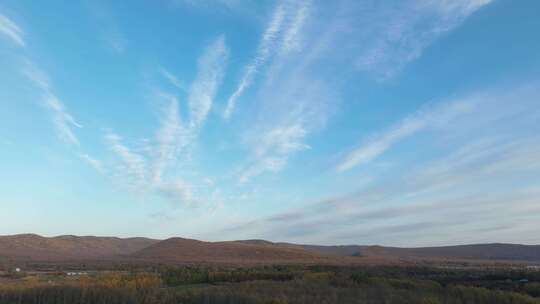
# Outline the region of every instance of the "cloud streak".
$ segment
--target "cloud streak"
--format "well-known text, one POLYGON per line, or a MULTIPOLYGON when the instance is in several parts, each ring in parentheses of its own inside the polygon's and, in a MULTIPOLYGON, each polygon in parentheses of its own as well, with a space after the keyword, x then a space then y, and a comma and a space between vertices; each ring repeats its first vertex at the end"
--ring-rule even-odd
POLYGON ((125 173, 124 176, 126 176, 131 184, 130 186, 146 188, 147 184, 146 180, 147 176, 147 164, 145 158, 141 155, 132 151, 131 149, 122 143, 122 138, 117 134, 110 132, 105 137, 106 140, 109 147, 121 160, 121 164, 118 169, 125 173))
POLYGON ((190 89, 188 99, 188 104, 190 112, 190 128, 200 128, 207 116, 212 106, 216 93, 218 87, 222 81, 229 51, 228 51, 223 34, 207 47, 203 54, 198 61, 198 70, 196 78, 190 89))
POLYGON ((267 61, 271 54, 272 50, 275 46, 278 40, 279 34, 282 29, 286 12, 283 4, 278 4, 275 9, 262 37, 253 60, 245 67, 244 72, 236 89, 232 95, 228 98, 225 111, 224 112, 224 118, 229 119, 233 112, 238 99, 248 87, 252 85, 255 75, 260 67, 267 61))
POLYGON ((183 91, 187 91, 188 90, 186 85, 173 74, 166 69, 164 68, 160 68, 159 70, 162 75, 175 87, 183 91))
POLYGON ((121 184, 125 185, 132 191, 143 194, 150 193, 157 194, 169 201, 175 204, 187 206, 202 202, 197 197, 192 184, 180 177, 176 176, 166 176, 167 171, 171 170, 178 160, 178 154, 186 143, 187 143, 181 134, 181 124, 178 118, 178 111, 176 101, 173 99, 163 119, 161 127, 156 134, 155 143, 149 149, 145 148, 140 150, 134 149, 125 144, 120 136, 112 132, 105 135, 106 142, 110 150, 115 154, 119 161, 119 163, 112 167, 116 170, 114 173, 121 184))
POLYGON ((309 149, 309 146, 303 143, 306 132, 301 124, 294 124, 274 128, 262 135, 256 144, 255 154, 256 160, 241 172, 239 180, 243 184, 253 177, 265 172, 278 172, 284 167, 290 154, 303 150, 309 149))
MULTIPOLYGON (((411 164, 403 164, 389 175, 375 176, 368 185, 342 195, 336 195, 256 220, 247 221, 224 229, 220 233, 252 238, 334 244, 338 242, 363 244, 382 243, 396 245, 416 246, 478 242, 487 239, 502 241, 535 242, 531 239, 515 240, 515 234, 535 229, 525 218, 534 210, 539 210, 538 202, 533 193, 537 193, 540 182, 536 173, 540 170, 540 138, 534 130, 539 130, 536 121, 539 111, 536 105, 540 92, 533 86, 515 87, 502 93, 498 91, 488 91, 459 98, 419 111, 368 143, 366 147, 381 141, 387 143, 382 150, 391 148, 394 143, 406 137, 412 137, 420 131, 430 129, 434 137, 441 138, 441 143, 417 138, 426 150, 435 145, 444 145, 445 154, 428 157, 420 153, 411 164), (381 138, 391 138, 396 140, 378 140, 381 138), (511 102, 520 99, 519 105, 511 102), (434 236, 438 236, 439 241, 434 241, 434 236), (416 123, 408 122, 414 118, 416 123)), ((363 148, 359 151, 381 151, 376 149, 363 148)))
POLYGON ((86 162, 97 171, 102 174, 105 173, 105 170, 101 161, 90 156, 91 155, 85 154, 80 154, 80 158, 84 160, 86 162))
POLYGON ((457 100, 437 106, 431 109, 426 107, 414 114, 405 118, 401 122, 380 134, 374 135, 366 142, 347 154, 336 167, 336 172, 343 172, 351 169, 357 166, 365 164, 377 158, 392 146, 402 140, 413 135, 418 132, 446 124, 450 122, 461 114, 471 111, 475 105, 475 100, 457 100))
MULTIPOLYGON (((143 149, 134 149, 123 143, 121 137, 111 131, 105 137, 109 149, 115 154, 120 161, 116 171, 123 180, 127 180, 129 187, 138 191, 157 194, 172 202, 186 206, 193 206, 207 203, 213 196, 207 191, 208 185, 203 181, 188 179, 182 171, 184 165, 189 165, 191 149, 199 137, 199 133, 211 110, 216 93, 222 81, 227 61, 229 51, 226 45, 223 34, 210 43, 199 56, 197 74, 188 91, 186 107, 187 111, 187 121, 182 121, 179 101, 175 95, 159 90, 155 95, 158 100, 166 105, 160 110, 159 126, 153 139, 143 140, 143 149)), ((176 78, 165 69, 161 69, 162 75, 178 89, 183 89, 176 78)))
POLYGON ((0 33, 1 33, 6 36, 13 42, 19 46, 24 48, 26 44, 24 38, 24 33, 23 31, 17 24, 7 17, 1 14, 0 15, 0 33))
POLYGON ((301 32, 309 16, 311 8, 311 1, 306 1, 299 2, 299 6, 296 10, 296 12, 292 18, 288 27, 285 31, 283 35, 283 39, 281 45, 281 52, 298 51, 301 47, 301 32))
POLYGON ((488 0, 473 1, 469 0, 459 0, 457 1, 403 1, 398 4, 389 6, 388 10, 377 10, 381 15, 377 17, 379 23, 371 26, 380 29, 379 35, 373 35, 360 28, 360 34, 370 41, 367 48, 363 48, 356 60, 356 65, 358 69, 371 72, 381 79, 393 77, 408 63, 419 58, 422 54, 423 50, 431 44, 442 35, 451 31, 461 25, 466 18, 477 10, 492 2, 488 0))
MULTIPOLYGON (((402 71, 405 66, 421 57, 425 49, 435 42, 439 38, 457 28, 472 14, 491 3, 491 0, 422 1, 413 0, 406 0, 402 1, 391 1, 384 3, 368 1, 344 1, 346 9, 341 15, 340 36, 336 37, 334 43, 339 43, 347 53, 353 53, 352 58, 353 64, 358 71, 369 73, 379 81, 387 80, 396 76, 402 71)), ((349 58, 350 54, 345 55, 349 58)))
POLYGON ((31 62, 27 61, 25 66, 22 71, 22 74, 26 76, 41 92, 43 105, 50 110, 52 120, 59 138, 66 143, 78 146, 81 145, 73 129, 82 127, 69 112, 63 103, 53 92, 47 75, 32 64, 31 62))
POLYGON ((185 133, 185 129, 181 122, 177 99, 170 95, 170 103, 161 121, 161 126, 156 134, 156 138, 155 161, 153 167, 153 182, 157 184, 161 182, 164 171, 176 163, 178 153, 187 145, 190 140, 189 135, 185 133))

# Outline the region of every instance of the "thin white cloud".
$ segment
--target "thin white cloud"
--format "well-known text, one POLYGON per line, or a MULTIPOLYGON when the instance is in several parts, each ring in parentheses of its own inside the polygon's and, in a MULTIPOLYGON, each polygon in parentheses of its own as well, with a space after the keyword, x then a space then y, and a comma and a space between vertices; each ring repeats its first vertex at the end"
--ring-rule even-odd
POLYGON ((239 171, 239 183, 246 183, 254 177, 268 172, 273 173, 279 172, 285 168, 291 156, 299 152, 311 148, 305 142, 308 135, 325 124, 326 119, 332 112, 330 104, 338 101, 337 97, 325 82, 319 80, 304 70, 311 66, 317 57, 310 48, 306 54, 298 51, 302 49, 307 49, 314 44, 318 44, 318 36, 313 43, 306 34, 309 29, 307 25, 313 10, 311 1, 282 1, 274 11, 274 16, 266 31, 273 34, 264 36, 274 39, 261 41, 268 41, 268 47, 263 54, 263 61, 258 61, 257 56, 249 68, 254 66, 253 73, 257 72, 260 67, 273 56, 270 66, 264 76, 265 80, 259 87, 256 98, 258 113, 250 114, 258 118, 251 122, 245 136, 250 152, 247 163, 239 171))
POLYGON ((23 75, 27 77, 31 82, 41 90, 47 92, 51 91, 50 90, 50 81, 48 75, 43 71, 39 69, 29 61, 27 61, 24 66, 23 70, 22 71, 23 75))
POLYGON ((69 112, 63 103, 52 91, 48 76, 41 70, 36 67, 30 62, 28 61, 22 71, 22 72, 41 92, 43 105, 50 110, 53 123, 57 132, 58 137, 67 143, 79 146, 79 141, 72 128, 82 128, 82 127, 69 112))
POLYGON ((175 97, 170 97, 170 102, 165 114, 161 121, 161 126, 156 135, 156 158, 153 167, 153 183, 161 183, 163 172, 176 164, 178 154, 182 148, 183 148, 189 143, 190 139, 181 122, 178 106, 178 102, 175 97))
POLYGON ((302 140, 307 133, 301 124, 294 124, 283 127, 274 128, 261 136, 261 140, 255 151, 257 156, 262 156, 274 153, 282 155, 285 155, 295 151, 306 149, 308 146, 302 143, 302 140))
POLYGON ((160 68, 159 70, 162 75, 175 87, 183 91, 187 91, 187 85, 176 76, 166 69, 164 68, 160 68))
POLYGON ((531 86, 507 88, 474 94, 422 110, 378 136, 373 140, 389 143, 389 147, 407 136, 419 135, 419 131, 430 129, 433 136, 417 136, 418 144, 422 149, 415 150, 418 155, 387 175, 373 176, 370 183, 349 191, 347 195, 331 195, 328 199, 293 208, 280 213, 234 227, 229 231, 246 238, 261 238, 335 244, 336 240, 347 243, 372 243, 428 245, 459 242, 504 241, 502 234, 515 242, 537 242, 538 225, 531 215, 539 210, 538 201, 534 196, 540 184, 537 172, 540 168, 540 139, 538 131, 538 103, 540 92, 534 82, 531 86), (418 232, 430 228, 430 234, 418 239, 418 232), (516 240, 515 235, 524 225, 529 228, 516 240), (476 235, 465 240, 452 237, 460 230, 459 236, 476 235), (489 230, 497 225, 501 229, 489 230), (380 138, 393 138, 386 141, 380 138), (430 151, 425 155, 422 150, 430 151))
POLYGON ((225 37, 222 35, 208 46, 198 61, 198 70, 196 78, 189 90, 188 103, 190 114, 190 128, 199 128, 205 120, 212 106, 213 100, 216 94, 217 89, 222 80, 229 52, 225 42, 225 37))
POLYGON ((292 21, 291 21, 290 25, 286 30, 283 36, 282 47, 282 52, 296 51, 300 49, 301 41, 301 30, 309 16, 311 8, 311 1, 301 1, 292 21))
MULTIPOLYGON (((185 165, 189 165, 191 147, 195 142, 211 108, 217 90, 222 80, 228 54, 224 36, 220 36, 206 47, 199 59, 197 75, 188 92, 187 105, 189 122, 182 122, 179 102, 175 95, 158 90, 155 95, 161 104, 164 100, 166 106, 160 111, 159 126, 154 138, 145 140, 142 149, 133 149, 121 142, 121 137, 111 132, 105 136, 111 151, 117 155, 121 163, 117 168, 118 174, 126 180, 128 185, 139 191, 157 194, 172 202, 187 205, 205 204, 203 197, 211 200, 208 191, 200 191, 204 184, 205 178, 201 177, 199 182, 194 182, 185 178, 183 172, 178 169, 185 165)), ((161 69, 161 74, 177 87, 181 86, 176 77, 165 69, 161 69)))
POLYGON ((377 138, 373 139, 347 155, 341 163, 337 165, 336 169, 339 173, 350 169, 354 167, 371 161, 383 153, 392 145, 396 142, 426 127, 426 125, 424 121, 420 119, 416 119, 408 119, 404 121, 396 127, 393 128, 377 138))
POLYGON ((420 131, 447 123, 458 115, 470 111, 474 104, 474 100, 459 100, 440 105, 431 109, 425 108, 410 116, 405 118, 395 126, 379 134, 373 136, 368 140, 357 148, 347 154, 339 163, 336 167, 336 172, 343 172, 353 168, 370 162, 378 157, 396 143, 420 131))
POLYGON ((127 146, 117 134, 110 132, 104 136, 110 150, 116 155, 120 163, 112 167, 116 172, 112 172, 117 178, 121 184, 126 185, 134 192, 143 194, 152 193, 160 196, 175 204, 190 205, 196 205, 200 200, 195 194, 194 188, 192 184, 182 178, 175 176, 165 176, 165 172, 172 169, 178 158, 178 152, 184 142, 181 133, 181 123, 178 118, 178 111, 176 101, 173 99, 161 123, 161 127, 156 134, 155 145, 151 145, 148 149, 133 149, 127 146))
POLYGON ((4 15, 0 14, 0 33, 4 34, 6 36, 13 41, 13 42, 22 47, 25 47, 24 34, 23 30, 14 22, 10 19, 4 15))
POLYGON ((229 119, 236 105, 237 100, 252 83, 256 72, 267 60, 270 56, 272 51, 276 46, 279 36, 279 34, 282 30, 284 20, 286 14, 284 5, 280 3, 276 7, 268 25, 262 37, 256 52, 256 54, 252 61, 245 67, 244 73, 240 81, 238 86, 232 95, 228 98, 226 108, 224 112, 224 118, 229 119))
MULTIPOLYGON (((453 222, 445 222, 449 219, 459 220, 462 231, 471 231, 501 223, 501 212, 505 213, 504 222, 511 226, 506 228, 512 231, 528 213, 539 208, 537 201, 530 193, 540 185, 538 179, 520 180, 524 176, 534 174, 540 167, 540 142, 537 137, 515 140, 508 138, 486 145, 473 142, 464 148, 452 152, 448 155, 428 162, 413 170, 396 174, 389 179, 380 180, 366 188, 349 194, 334 197, 238 226, 232 229, 249 237, 260 237, 274 239, 296 241, 300 240, 335 244, 336 240, 349 243, 370 244, 383 242, 394 245, 406 243, 421 245, 434 245, 456 241, 451 236, 455 227, 453 222), (416 234, 423 229, 421 223, 427 218, 439 224, 431 226, 430 239, 418 239, 416 234), (395 225, 404 226, 412 225, 410 231, 398 231, 391 228, 395 225), (436 242, 432 235, 439 232, 443 238, 436 242), (517 178, 522 182, 513 184, 517 178)), ((490 234, 489 239, 497 240, 498 235, 490 234)), ((475 242, 482 241, 483 235, 476 238, 475 242)))
MULTIPOLYGON (((159 93, 159 97, 166 100, 169 104, 164 114, 160 120, 161 127, 156 134, 154 151, 155 155, 153 165, 153 181, 156 185, 161 183, 164 172, 173 168, 177 162, 179 155, 184 152, 196 139, 199 131, 210 112, 217 90, 222 80, 229 52, 225 42, 225 37, 221 35, 207 46, 198 61, 198 68, 196 77, 189 89, 187 101, 189 113, 189 123, 185 124, 180 119, 178 100, 172 94, 159 93)), ((166 78, 177 88, 183 88, 182 84, 173 74, 162 68, 161 73, 166 78)), ((171 189, 169 184, 165 189, 171 189)))
POLYGON ((69 113, 61 101, 54 95, 50 94, 46 94, 43 98, 46 105, 52 112, 54 125, 55 125, 58 135, 62 140, 68 143, 73 144, 78 146, 80 144, 78 139, 73 130, 73 127, 82 128, 82 125, 76 122, 72 115, 69 113))
POLYGON ((427 6, 433 6, 437 9, 441 11, 447 18, 452 19, 461 19, 466 17, 482 7, 492 2, 492 0, 432 0, 430 1, 420 1, 419 3, 423 4, 427 6))
POLYGON ((332 114, 335 103, 339 102, 339 98, 326 83, 312 79, 303 73, 295 73, 287 69, 283 69, 273 76, 275 80, 268 83, 258 92, 259 114, 259 119, 252 122, 246 136, 251 154, 249 162, 240 173, 240 182, 244 183, 256 176, 268 172, 278 172, 285 168, 290 158, 295 154, 310 148, 306 141, 310 134, 324 126, 328 117, 332 114))
POLYGON ((309 146, 303 143, 303 141, 307 133, 303 126, 299 123, 295 124, 277 127, 270 130, 262 134, 254 145, 255 160, 241 172, 239 179, 241 183, 245 183, 255 176, 265 172, 277 172, 283 169, 290 154, 302 150, 309 149, 309 146))
POLYGON ((132 151, 132 150, 122 143, 121 137, 114 133, 110 132, 105 136, 109 149, 117 155, 121 161, 121 167, 120 165, 121 172, 124 172, 124 176, 128 179, 128 183, 131 183, 130 186, 137 187, 147 187, 147 180, 146 182, 147 175, 146 169, 147 169, 146 159, 141 155, 132 151))
POLYGON ((99 160, 94 158, 87 154, 80 154, 80 158, 84 160, 85 161, 97 171, 100 173, 104 173, 105 171, 102 162, 99 160))
POLYGON ((417 59, 422 55, 424 49, 430 45, 442 35, 451 31, 459 26, 474 12, 490 3, 490 0, 465 0, 445 1, 429 0, 431 1, 415 0, 393 2, 377 5, 360 5, 358 10, 351 10, 356 13, 349 18, 357 20, 350 30, 362 43, 355 47, 358 53, 355 62, 357 69, 372 73, 382 81, 398 74, 408 63, 417 59))

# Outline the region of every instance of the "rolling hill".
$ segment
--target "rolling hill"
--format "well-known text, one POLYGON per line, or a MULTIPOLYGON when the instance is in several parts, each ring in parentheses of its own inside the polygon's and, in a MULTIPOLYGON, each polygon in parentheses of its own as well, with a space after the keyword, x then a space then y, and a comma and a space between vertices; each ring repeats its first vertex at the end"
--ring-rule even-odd
POLYGON ((34 234, 21 234, 17 235, 0 236, 0 257, 16 260, 57 261, 92 259, 100 259, 113 256, 124 255, 129 255, 153 244, 159 241, 146 238, 129 238, 82 236, 78 236, 66 235, 54 237, 45 237, 34 234))
POLYGON ((367 246, 360 250, 360 254, 364 256, 398 257, 405 258, 416 258, 423 259, 427 258, 448 259, 475 260, 503 260, 526 261, 540 261, 540 245, 525 245, 513 244, 493 243, 491 244, 479 244, 435 247, 411 248, 381 247, 383 246, 367 246))
POLYGON ((276 243, 280 246, 299 248, 325 255, 338 256, 377 257, 390 259, 394 258, 407 259, 443 259, 466 260, 495 260, 534 261, 540 261, 540 245, 526 245, 497 243, 431 247, 405 248, 377 246, 365 246, 355 245, 333 246, 303 245, 285 243, 276 243))
POLYGON ((323 255, 300 248, 292 248, 277 246, 272 243, 264 241, 260 242, 227 241, 225 242, 206 242, 197 240, 180 238, 171 238, 150 246, 131 255, 132 258, 144 260, 156 260, 172 262, 225 262, 229 263, 262 262, 268 262, 313 261, 326 259, 323 255))
POLYGON ((31 261, 49 261, 56 262, 80 260, 136 261, 170 263, 214 262, 223 263, 269 263, 292 262, 344 262, 348 263, 363 262, 371 263, 412 260, 470 260, 529 261, 540 262, 540 245, 495 244, 480 244, 436 247, 408 248, 351 245, 345 246, 327 246, 284 243, 275 243, 264 240, 250 240, 211 242, 176 237, 160 241, 146 238, 127 238, 65 235, 54 237, 45 237, 33 234, 19 234, 21 235, 0 236, 0 259, 31 261))
POLYGON ((406 248, 378 246, 346 245, 333 246, 311 245, 307 245, 288 243, 273 243, 261 240, 247 240, 240 242, 249 243, 259 243, 268 246, 276 246, 290 248, 302 249, 327 256, 354 257, 376 257, 390 259, 444 259, 467 260, 503 260, 526 261, 540 261, 540 245, 526 245, 497 243, 431 247, 406 248))

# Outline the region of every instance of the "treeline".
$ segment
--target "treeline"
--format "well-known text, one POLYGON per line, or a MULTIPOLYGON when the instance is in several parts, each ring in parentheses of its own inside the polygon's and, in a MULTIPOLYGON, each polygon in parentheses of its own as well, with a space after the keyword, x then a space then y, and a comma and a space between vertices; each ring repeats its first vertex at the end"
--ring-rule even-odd
MULTIPOLYGON (((336 304, 340 303, 361 304, 408 304, 540 304, 539 282, 520 283, 520 292, 476 286, 473 279, 481 279, 491 282, 507 281, 513 274, 504 275, 504 271, 499 272, 487 271, 461 271, 424 268, 381 267, 297 266, 274 266, 247 268, 221 268, 186 266, 182 267, 159 267, 150 272, 119 273, 111 272, 73 278, 48 278, 28 277, 0 285, 0 304, 222 304, 308 304, 315 303, 336 304), (451 283, 441 279, 446 276, 452 277, 451 283)), ((529 278, 534 279, 536 274, 531 274, 529 278)))
POLYGON ((204 283, 211 284, 227 282, 232 283, 260 280, 268 280, 285 281, 295 279, 295 273, 290 271, 290 269, 277 266, 275 267, 251 268, 223 269, 214 269, 203 267, 187 266, 181 267, 166 267, 159 270, 160 275, 164 282, 168 286, 174 286, 190 284, 199 284, 204 283))
POLYGON ((354 304, 443 304, 539 304, 540 300, 524 295, 515 293, 489 290, 484 288, 457 286, 442 287, 436 283, 423 283, 388 281, 378 279, 366 284, 339 286, 320 281, 295 280, 290 282, 264 281, 245 282, 237 284, 231 284, 210 288, 203 291, 192 291, 181 303, 197 304, 208 303, 231 303, 264 304, 272 303, 277 304, 293 303, 298 304, 324 303, 333 304, 347 303, 354 304))
MULTIPOLYGON (((95 304, 99 303, 118 304, 128 304, 145 303, 138 299, 138 295, 130 290, 122 288, 85 287, 80 286, 38 286, 34 287, 23 289, 16 289, 0 290, 0 304, 50 304, 95 304)), ((145 302, 150 304, 151 302, 145 302)))
POLYGON ((56 303, 63 304, 95 304, 99 303, 116 304, 147 304, 160 303, 162 295, 160 291, 162 282, 158 275, 151 273, 143 273, 123 274, 111 272, 92 276, 81 276, 75 279, 65 279, 49 275, 42 278, 31 276, 11 282, 0 284, 0 304, 52 304, 56 303))
POLYGON ((156 289, 149 293, 141 293, 135 290, 121 287, 113 288, 107 288, 92 286, 83 287, 67 286, 37 287, 19 291, 0 291, 0 304, 181 304, 231 304, 235 303, 252 304, 305 304, 320 303, 335 304, 344 303, 359 304, 363 303, 412 304, 420 303, 427 304, 536 304, 540 303, 537 299, 516 293, 497 291, 474 287, 454 286, 443 287, 435 283, 398 282, 396 278, 389 281, 381 278, 368 283, 352 284, 345 286, 339 286, 322 281, 304 280, 295 280, 287 282, 271 281, 256 281, 222 285, 201 289, 191 289, 180 292, 168 289, 156 289))

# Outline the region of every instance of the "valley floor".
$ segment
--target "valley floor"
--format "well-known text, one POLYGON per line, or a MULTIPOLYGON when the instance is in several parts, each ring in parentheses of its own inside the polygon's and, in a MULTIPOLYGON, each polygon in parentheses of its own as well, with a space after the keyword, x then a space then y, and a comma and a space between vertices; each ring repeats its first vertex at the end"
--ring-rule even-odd
POLYGON ((500 268, 467 270, 419 267, 380 266, 282 265, 251 267, 163 266, 116 271, 55 271, 26 273, 22 272, 6 272, 0 278, 0 304, 98 304, 127 304, 232 303, 258 304, 283 303, 444 303, 452 304, 481 303, 540 303, 540 272, 500 268))

